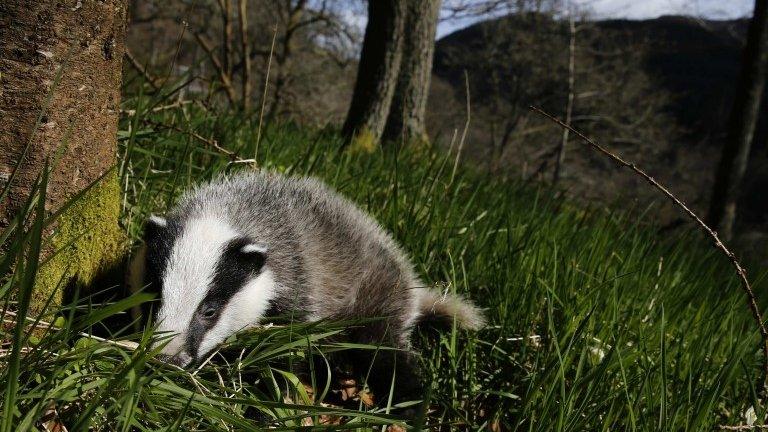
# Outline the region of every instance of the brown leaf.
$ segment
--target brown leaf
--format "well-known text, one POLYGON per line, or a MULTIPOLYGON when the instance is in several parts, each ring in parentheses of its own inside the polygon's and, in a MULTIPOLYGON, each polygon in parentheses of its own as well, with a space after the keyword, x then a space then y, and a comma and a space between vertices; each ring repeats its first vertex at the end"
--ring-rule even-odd
POLYGON ((374 396, 372 393, 365 391, 361 392, 360 392, 359 396, 361 401, 369 408, 374 406, 375 404, 374 396))
POLYGON ((42 429, 46 432, 68 432, 66 427, 61 423, 56 408, 56 404, 52 401, 48 406, 46 410, 43 414, 40 420, 40 425, 42 429))

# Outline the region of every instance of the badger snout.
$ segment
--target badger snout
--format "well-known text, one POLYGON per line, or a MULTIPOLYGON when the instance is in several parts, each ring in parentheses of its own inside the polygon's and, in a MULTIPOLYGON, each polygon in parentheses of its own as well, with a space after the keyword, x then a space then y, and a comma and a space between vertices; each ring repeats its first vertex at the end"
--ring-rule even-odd
POLYGON ((158 359, 166 363, 172 364, 183 368, 189 366, 192 361, 192 357, 185 352, 180 352, 174 355, 162 354, 162 353, 157 355, 158 359))

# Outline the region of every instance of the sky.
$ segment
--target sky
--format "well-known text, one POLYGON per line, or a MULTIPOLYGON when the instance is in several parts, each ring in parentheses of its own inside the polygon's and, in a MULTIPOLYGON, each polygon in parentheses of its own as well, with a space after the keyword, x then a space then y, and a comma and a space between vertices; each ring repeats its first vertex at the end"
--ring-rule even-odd
POLYGON ((680 15, 685 14, 717 19, 724 19, 739 18, 751 14, 754 4, 754 0, 576 0, 573 2, 592 8, 595 15, 599 17, 644 18, 653 18, 663 15, 680 15))
MULTIPOLYGON (((664 15, 693 15, 699 17, 711 19, 728 19, 739 18, 751 15, 755 0, 571 0, 581 10, 588 11, 589 15, 597 19, 616 18, 643 19, 654 18, 664 15)), ((473 23, 475 20, 466 19, 455 21, 442 21, 438 28, 438 38, 443 36, 473 23)))

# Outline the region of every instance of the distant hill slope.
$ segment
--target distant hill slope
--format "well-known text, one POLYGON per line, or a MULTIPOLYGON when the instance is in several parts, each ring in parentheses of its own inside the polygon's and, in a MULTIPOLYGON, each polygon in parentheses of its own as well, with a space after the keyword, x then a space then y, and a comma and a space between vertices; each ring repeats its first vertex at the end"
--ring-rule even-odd
POLYGON ((704 21, 678 16, 670 16, 646 21, 613 20, 597 23, 601 29, 614 32, 625 32, 635 39, 647 41, 649 46, 646 62, 646 71, 676 97, 671 107, 676 116, 684 126, 701 135, 720 132, 723 128, 732 103, 732 97, 738 77, 744 37, 748 24, 747 20, 721 21, 704 21))
MULTIPOLYGON (((604 45, 607 39, 614 41, 618 38, 637 44, 645 44, 646 50, 642 64, 649 77, 671 93, 672 100, 668 107, 682 125, 698 139, 719 134, 724 126, 732 101, 732 96, 738 75, 741 52, 744 37, 748 24, 748 20, 709 21, 680 16, 666 16, 650 20, 606 20, 592 23, 598 30, 594 45, 604 45)), ((485 21, 447 35, 438 41, 436 46, 434 74, 463 89, 464 84, 463 69, 450 62, 451 53, 463 50, 476 50, 483 46, 488 35, 499 36, 493 27, 500 25, 516 28, 521 32, 541 31, 541 26, 533 29, 529 20, 516 16, 509 16, 500 19, 485 21)), ((563 24, 561 28, 546 29, 561 39, 565 50, 565 30, 563 24)), ((558 26, 562 23, 551 22, 548 24, 558 26)))
MULTIPOLYGON (((577 35, 574 125, 650 170, 701 211, 705 210, 738 76, 747 20, 709 21, 677 16, 667 16, 645 21, 615 20, 580 23, 577 35)), ((514 15, 481 22, 441 38, 436 47, 430 119, 434 130, 448 123, 460 129, 464 118, 465 70, 469 79, 472 108, 472 124, 466 146, 469 156, 492 169, 500 169, 514 176, 550 178, 554 152, 562 132, 530 113, 526 107, 535 104, 562 118, 567 98, 567 66, 569 34, 567 23, 542 15, 514 15)), ((645 185, 618 171, 609 163, 579 148, 573 139, 566 157, 567 175, 563 184, 574 196, 607 200, 638 200, 642 204, 658 197, 645 185)), ((766 155, 766 115, 761 120, 744 195, 742 224, 749 229, 768 226, 768 204, 759 198, 768 186, 768 159, 766 155)), ((679 215, 668 208, 660 212, 662 221, 672 221, 679 215)), ((451 135, 442 129, 442 137, 451 135)))

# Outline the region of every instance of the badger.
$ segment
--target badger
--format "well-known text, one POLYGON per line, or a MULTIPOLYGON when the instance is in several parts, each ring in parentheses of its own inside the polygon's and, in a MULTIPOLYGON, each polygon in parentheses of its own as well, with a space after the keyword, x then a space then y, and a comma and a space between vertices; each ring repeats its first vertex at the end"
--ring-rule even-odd
POLYGON ((159 307, 155 312, 156 331, 170 336, 162 339, 162 354, 168 362, 184 367, 200 364, 219 344, 238 331, 265 324, 270 317, 290 315, 293 319, 303 321, 364 319, 366 323, 348 332, 349 342, 397 348, 364 357, 351 362, 357 373, 368 374, 368 384, 375 395, 389 392, 393 367, 397 368, 398 389, 404 394, 418 393, 419 379, 407 375, 417 374, 410 340, 414 326, 426 318, 441 317, 456 321, 463 328, 477 330, 483 326, 484 320, 479 309, 461 296, 443 292, 423 284, 406 253, 376 221, 348 200, 316 179, 304 177, 290 177, 271 172, 249 172, 220 177, 187 192, 165 216, 150 216, 145 224, 143 244, 133 260, 129 277, 131 287, 154 288, 159 294, 159 307))

